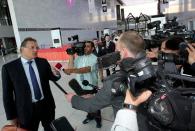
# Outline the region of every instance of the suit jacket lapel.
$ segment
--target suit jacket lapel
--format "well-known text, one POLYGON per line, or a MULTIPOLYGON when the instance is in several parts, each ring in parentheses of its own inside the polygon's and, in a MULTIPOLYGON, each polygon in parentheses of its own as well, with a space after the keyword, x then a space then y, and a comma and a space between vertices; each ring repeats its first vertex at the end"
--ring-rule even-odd
POLYGON ((26 85, 23 87, 29 87, 25 89, 28 89, 30 92, 30 86, 28 82, 28 80, 23 67, 21 60, 21 58, 18 58, 16 65, 17 72, 20 72, 21 75, 20 76, 21 78, 19 79, 23 80, 23 84, 26 85))

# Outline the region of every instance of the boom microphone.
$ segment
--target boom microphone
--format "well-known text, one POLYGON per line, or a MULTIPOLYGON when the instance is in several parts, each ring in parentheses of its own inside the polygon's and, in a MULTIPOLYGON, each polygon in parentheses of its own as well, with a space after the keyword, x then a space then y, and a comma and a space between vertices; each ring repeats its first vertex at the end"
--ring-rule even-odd
POLYGON ((88 94, 92 94, 96 92, 93 90, 83 90, 82 88, 76 79, 73 79, 69 81, 69 86, 73 89, 76 94, 80 96, 83 95, 88 94))
POLYGON ((95 89, 98 89, 98 87, 89 83, 87 80, 83 80, 82 83, 84 86, 89 86, 95 89))

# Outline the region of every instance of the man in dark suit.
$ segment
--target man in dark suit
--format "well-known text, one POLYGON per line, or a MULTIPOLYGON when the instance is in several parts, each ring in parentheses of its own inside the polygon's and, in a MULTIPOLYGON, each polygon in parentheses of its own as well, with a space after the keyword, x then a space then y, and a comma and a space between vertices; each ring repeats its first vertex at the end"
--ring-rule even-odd
POLYGON ((55 105, 54 101, 49 84, 49 80, 56 81, 60 78, 60 74, 55 68, 51 68, 47 60, 42 58, 38 58, 37 55, 38 48, 37 41, 30 37, 25 39, 21 44, 20 50, 21 54, 21 57, 2 66, 2 78, 3 96, 3 100, 6 116, 9 121, 13 124, 18 125, 23 128, 33 131, 38 131, 39 122, 41 121, 45 131, 52 131, 50 125, 51 121, 55 119, 55 105))
POLYGON ((106 54, 106 47, 104 41, 103 43, 97 40, 99 39, 95 38, 94 37, 93 41, 95 48, 93 52, 93 54, 97 56, 98 57, 100 57, 106 54))
MULTIPOLYGON (((115 43, 111 41, 111 37, 107 34, 105 36, 105 51, 106 53, 105 54, 114 52, 115 50, 115 43)), ((106 73, 108 77, 110 74, 110 70, 108 69, 106 69, 106 73)), ((113 70, 115 71, 115 67, 113 70)))

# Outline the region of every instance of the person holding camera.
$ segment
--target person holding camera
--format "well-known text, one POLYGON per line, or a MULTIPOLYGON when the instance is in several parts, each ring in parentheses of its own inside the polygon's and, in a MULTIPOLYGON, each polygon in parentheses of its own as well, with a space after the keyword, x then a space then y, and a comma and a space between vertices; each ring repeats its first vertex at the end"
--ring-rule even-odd
MULTIPOLYGON (((91 84, 95 86, 99 85, 98 84, 98 75, 97 62, 97 58, 93 53, 94 47, 94 43, 90 41, 86 41, 85 43, 84 50, 84 55, 78 56, 78 57, 74 59, 74 55, 70 55, 69 64, 69 65, 68 69, 64 69, 64 73, 68 74, 69 75, 73 73, 77 74, 76 75, 76 79, 83 90, 92 90, 94 89, 90 86, 85 86, 81 83, 85 80, 86 80, 91 84)), ((94 110, 93 112, 89 111, 89 112, 86 118, 83 122, 83 124, 87 124, 90 121, 94 119, 95 119, 97 124, 96 126, 97 128, 101 128, 101 114, 100 110, 94 110)))
MULTIPOLYGON (((112 105, 114 113, 115 116, 117 112, 117 111, 121 109, 122 108, 122 104, 124 100, 124 94, 115 95, 114 93, 116 90, 114 89, 119 89, 121 84, 123 84, 123 81, 127 79, 127 75, 124 71, 120 70, 120 71, 116 73, 111 75, 105 79, 104 79, 103 83, 103 87, 93 96, 89 98, 84 98, 80 96, 78 96, 72 93, 69 93, 65 96, 69 103, 70 101, 71 103, 73 108, 80 110, 82 110, 88 112, 93 112, 97 110, 101 109, 110 105, 112 105)), ((129 58, 135 59, 138 54, 144 51, 145 44, 143 39, 137 32, 133 31, 129 31, 122 33, 117 43, 116 50, 120 53, 121 59, 120 61, 126 60, 124 59, 129 58)), ((144 120, 142 121, 144 121, 141 126, 144 125, 143 130, 146 131, 148 127, 145 127, 144 120)))
POLYGON ((127 90, 126 92, 126 96, 124 101, 124 105, 123 109, 121 109, 117 112, 115 120, 113 125, 111 129, 111 131, 138 131, 139 127, 138 129, 137 117, 137 113, 136 110, 139 105, 144 102, 152 95, 151 91, 147 90, 142 92, 139 96, 135 97, 133 95, 131 92, 132 91, 127 90))

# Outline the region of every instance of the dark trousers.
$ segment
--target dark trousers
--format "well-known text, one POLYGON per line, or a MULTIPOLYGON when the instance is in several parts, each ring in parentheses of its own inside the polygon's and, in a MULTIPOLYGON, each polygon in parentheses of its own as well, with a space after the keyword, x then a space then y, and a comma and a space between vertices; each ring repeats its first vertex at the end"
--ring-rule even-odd
POLYGON ((30 125, 21 125, 21 127, 26 128, 31 130, 29 131, 38 131, 39 124, 41 121, 43 128, 44 126, 44 131, 53 131, 50 125, 51 123, 55 118, 55 111, 54 109, 50 110, 52 109, 47 109, 46 110, 44 101, 40 101, 36 103, 33 103, 33 110, 32 117, 30 125))
POLYGON ((91 120, 95 119, 96 123, 101 123, 101 111, 99 110, 93 113, 88 113, 86 117, 91 120))
POLYGON ((106 75, 109 76, 110 74, 110 70, 108 69, 106 69, 106 75))

